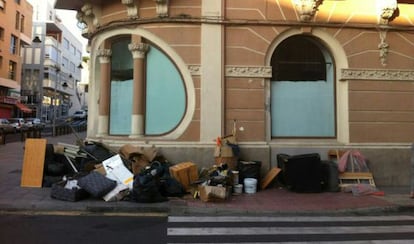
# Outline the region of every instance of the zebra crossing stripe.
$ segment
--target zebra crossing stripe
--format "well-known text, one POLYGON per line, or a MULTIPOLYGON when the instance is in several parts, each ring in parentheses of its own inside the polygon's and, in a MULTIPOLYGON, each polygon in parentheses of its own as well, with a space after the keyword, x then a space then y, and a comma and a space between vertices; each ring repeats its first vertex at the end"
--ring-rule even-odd
POLYGON ((300 227, 302 228, 294 227, 259 227, 261 228, 253 227, 223 227, 215 228, 217 227, 203 228, 168 228, 167 233, 170 236, 174 236, 189 235, 193 236, 216 235, 224 236, 225 235, 283 235, 296 234, 300 235, 309 234, 338 234, 351 233, 355 234, 390 233, 403 233, 414 232, 414 226, 406 225, 396 227, 394 226, 372 226, 368 227, 358 226, 345 227, 341 226, 325 227, 300 227))
POLYGON ((331 221, 340 222, 355 222, 384 221, 410 221, 414 220, 414 216, 402 215, 400 216, 363 216, 365 217, 358 216, 326 216, 318 217, 312 216, 303 216, 281 217, 255 216, 250 216, 246 217, 240 216, 169 216, 167 221, 173 223, 176 222, 186 223, 201 222, 265 222, 327 222, 331 221))
MULTIPOLYGON (((414 240, 372 240, 374 241, 369 241, 368 243, 373 244, 412 244, 414 240)), ((283 244, 283 243, 290 244, 309 244, 309 242, 292 242, 288 241, 290 242, 243 242, 243 244, 270 244, 274 243, 283 244)), ((336 241, 333 243, 338 244, 367 244, 367 242, 368 241, 336 241)), ((170 242, 167 244, 204 244, 202 243, 191 243, 185 242, 187 243, 179 242, 170 242)), ((319 241, 316 243, 321 244, 331 244, 334 242, 330 241, 319 241)), ((217 244, 235 244, 233 243, 225 242, 222 242, 218 243, 214 243, 217 244)), ((208 243, 203 243, 206 244, 208 243)))

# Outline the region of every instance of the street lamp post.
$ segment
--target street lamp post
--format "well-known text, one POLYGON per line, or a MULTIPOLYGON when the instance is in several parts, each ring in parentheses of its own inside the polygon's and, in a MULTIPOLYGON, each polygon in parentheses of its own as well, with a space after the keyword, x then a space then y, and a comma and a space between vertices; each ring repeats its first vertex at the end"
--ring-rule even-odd
MULTIPOLYGON (((60 68, 56 66, 55 69, 56 75, 56 79, 54 88, 53 109, 53 117, 52 124, 53 136, 56 136, 56 121, 57 113, 56 115, 57 109, 57 94, 58 92, 57 87, 58 83, 60 86, 61 80, 61 72, 60 68)), ((63 89, 65 89, 69 86, 68 85, 66 81, 61 85, 63 89)), ((59 99, 59 109, 61 106, 61 101, 63 99, 59 99)))
POLYGON ((53 111, 52 128, 52 135, 55 136, 56 136, 56 108, 57 102, 56 104, 57 92, 57 85, 59 80, 60 74, 60 69, 59 67, 55 67, 56 77, 54 88, 53 105, 53 111))

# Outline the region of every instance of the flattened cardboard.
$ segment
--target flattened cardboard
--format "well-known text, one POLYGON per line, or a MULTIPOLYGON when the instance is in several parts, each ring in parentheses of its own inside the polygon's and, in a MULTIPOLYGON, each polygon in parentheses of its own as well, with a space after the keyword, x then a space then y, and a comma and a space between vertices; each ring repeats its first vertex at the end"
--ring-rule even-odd
POLYGON ((27 138, 25 142, 25 149, 22 169, 21 182, 21 187, 36 187, 40 188, 42 187, 44 168, 45 155, 46 151, 46 147, 47 139, 31 139, 27 138))
POLYGON ((116 181, 127 186, 132 190, 133 184, 133 174, 125 167, 121 158, 119 154, 116 155, 103 161, 102 163, 104 167, 107 174, 107 175, 111 174, 116 177, 116 181))

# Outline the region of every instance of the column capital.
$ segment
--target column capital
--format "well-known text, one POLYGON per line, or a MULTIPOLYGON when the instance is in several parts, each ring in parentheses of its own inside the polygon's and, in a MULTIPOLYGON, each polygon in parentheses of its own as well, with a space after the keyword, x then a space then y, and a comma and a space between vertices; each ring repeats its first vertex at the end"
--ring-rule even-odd
POLYGON ((121 0, 121 3, 125 5, 127 8, 127 13, 128 17, 133 18, 138 18, 138 6, 137 8, 138 2, 137 4, 135 0, 121 0))
POLYGON ((149 51, 149 44, 144 43, 140 42, 141 43, 130 43, 128 46, 129 50, 132 52, 134 60, 135 59, 140 58, 144 58, 146 53, 149 51))
POLYGON ((110 49, 98 49, 97 56, 99 57, 100 61, 100 63, 109 63, 110 61, 110 59, 112 54, 112 50, 110 49))
POLYGON ((158 16, 162 18, 167 17, 168 17, 169 13, 168 15, 169 6, 168 8, 169 2, 169 0, 154 0, 154 1, 156 4, 156 11, 158 16))

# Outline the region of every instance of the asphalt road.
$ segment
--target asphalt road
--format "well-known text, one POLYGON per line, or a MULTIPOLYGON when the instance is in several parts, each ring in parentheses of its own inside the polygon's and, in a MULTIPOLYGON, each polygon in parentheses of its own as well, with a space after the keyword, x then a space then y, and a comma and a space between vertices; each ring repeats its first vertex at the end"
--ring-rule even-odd
POLYGON ((98 243, 102 244, 145 243, 151 244, 166 243, 166 231, 167 218, 162 216, 158 217, 132 216, 94 216, 90 215, 86 216, 78 215, 23 215, 14 214, 10 215, 0 215, 0 243, 5 244, 17 243, 34 244, 69 244, 98 243))
POLYGON ((27 244, 38 243, 46 244, 51 243, 74 243, 78 244, 87 243, 113 244, 134 243, 156 244, 171 243, 306 243, 339 243, 343 244, 352 243, 396 243, 400 244, 414 243, 414 216, 405 215, 395 216, 320 217, 316 216, 253 217, 235 216, 174 216, 150 215, 142 216, 130 214, 121 216, 70 214, 63 213, 60 215, 42 215, 6 214, 0 215, 0 243, 23 243, 27 244))

